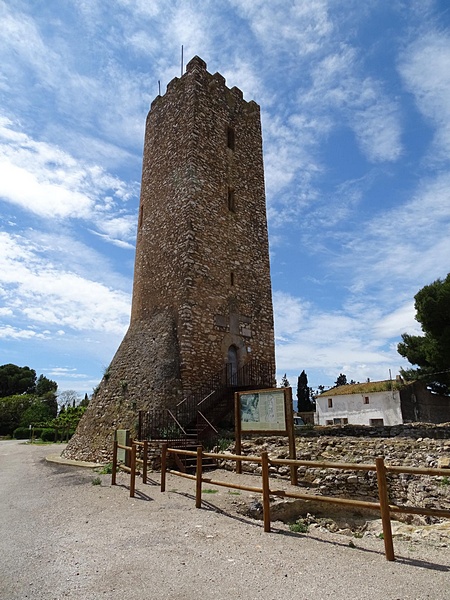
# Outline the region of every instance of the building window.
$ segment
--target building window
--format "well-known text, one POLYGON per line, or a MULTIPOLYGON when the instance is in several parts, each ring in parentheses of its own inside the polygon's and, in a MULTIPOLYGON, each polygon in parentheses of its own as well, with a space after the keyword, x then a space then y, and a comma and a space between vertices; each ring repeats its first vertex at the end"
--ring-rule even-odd
POLYGON ((365 396, 367 397, 364 397, 364 404, 369 404, 369 397, 365 396))
POLYGON ((234 128, 230 127, 228 127, 227 136, 227 142, 228 148, 229 148, 234 151, 235 149, 235 132, 234 128))
POLYGON ((228 189, 228 207, 229 211, 234 212, 235 212, 235 194, 233 189, 229 188, 228 189))
POLYGON ((141 204, 139 212, 139 222, 138 227, 140 228, 142 227, 143 219, 143 207, 141 204))
POLYGON ((231 271, 230 274, 230 285, 233 286, 234 286, 235 279, 234 276, 234 272, 231 271))
POLYGON ((328 401, 328 408, 332 408, 333 406, 333 402, 332 398, 329 398, 328 401))
POLYGON ((333 420, 326 420, 326 425, 333 425, 333 420))
POLYGON ((370 419, 369 422, 370 426, 379 427, 384 426, 384 420, 381 418, 378 418, 374 419, 370 419))

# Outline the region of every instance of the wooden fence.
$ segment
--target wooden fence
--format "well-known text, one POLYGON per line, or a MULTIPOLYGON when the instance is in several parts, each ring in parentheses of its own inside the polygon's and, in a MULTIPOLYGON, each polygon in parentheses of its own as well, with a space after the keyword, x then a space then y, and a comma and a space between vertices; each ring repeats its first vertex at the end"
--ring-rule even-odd
MULTIPOLYGON (((376 458, 374 465, 355 463, 323 462, 286 459, 270 459, 267 452, 262 452, 260 456, 249 456, 203 452, 203 447, 199 446, 196 451, 168 447, 168 444, 163 444, 161 458, 161 492, 165 492, 167 473, 195 481, 196 485, 195 504, 197 509, 202 507, 202 483, 262 494, 264 532, 271 532, 270 496, 309 500, 378 511, 381 515, 386 560, 391 561, 395 560, 391 524, 391 513, 415 514, 446 518, 450 519, 450 510, 445 510, 389 504, 386 473, 438 476, 449 476, 450 469, 400 467, 386 465, 382 457, 376 458), (379 502, 374 502, 300 493, 270 488, 269 469, 271 465, 276 466, 298 467, 302 466, 329 469, 376 472, 379 502), (261 464, 261 487, 250 486, 216 480, 203 476, 203 458, 211 458, 219 460, 230 460, 238 463, 247 462, 261 464), (196 474, 194 475, 168 468, 167 460, 170 453, 176 457, 180 455, 196 457, 196 474)), ((148 442, 131 441, 129 446, 121 445, 115 440, 113 450, 112 475, 111 484, 116 485, 116 472, 120 469, 130 474, 130 497, 134 497, 138 464, 142 466, 142 482, 147 484, 148 456, 148 442), (117 455, 118 448, 125 450, 126 456, 125 464, 119 461, 117 455), (138 447, 142 447, 142 460, 137 457, 138 447)))
POLYGON ((270 505, 270 496, 308 500, 336 504, 353 508, 361 508, 379 511, 381 515, 386 560, 391 561, 395 560, 392 536, 391 521, 390 513, 400 513, 424 515, 439 517, 450 518, 450 510, 429 509, 420 507, 389 505, 386 473, 424 475, 436 476, 449 475, 449 469, 401 467, 397 467, 385 465, 383 457, 376 458, 374 465, 346 463, 324 462, 284 459, 270 459, 267 452, 262 452, 261 456, 225 455, 226 459, 236 461, 257 463, 261 464, 262 486, 258 487, 249 486, 220 481, 203 476, 202 463, 204 457, 224 460, 224 455, 207 452, 200 446, 194 451, 171 448, 164 445, 162 450, 161 467, 161 492, 165 491, 167 473, 194 480, 196 484, 196 507, 201 509, 202 497, 202 483, 248 491, 262 494, 264 531, 271 532, 270 505), (300 493, 274 489, 270 489, 269 465, 296 467, 303 466, 331 469, 359 471, 373 471, 377 473, 377 478, 379 502, 373 502, 300 493), (167 468, 167 458, 169 454, 181 454, 189 456, 196 456, 196 476, 167 468))
POLYGON ((148 460, 148 441, 146 440, 142 442, 130 440, 130 446, 122 445, 115 440, 113 447, 112 474, 111 485, 116 485, 116 476, 118 468, 130 474, 130 497, 135 497, 135 488, 137 469, 137 465, 142 465, 142 481, 145 485, 147 482, 148 460), (118 461, 118 449, 125 450, 125 463, 118 461), (142 459, 137 458, 137 451, 138 447, 142 447, 142 459))

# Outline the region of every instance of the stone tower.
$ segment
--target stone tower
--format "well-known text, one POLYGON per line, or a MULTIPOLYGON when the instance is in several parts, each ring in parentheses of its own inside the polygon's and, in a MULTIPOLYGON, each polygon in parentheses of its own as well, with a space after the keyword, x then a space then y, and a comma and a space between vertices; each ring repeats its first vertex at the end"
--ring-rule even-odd
POLYGON ((65 452, 65 456, 99 460, 107 457, 112 447, 112 434, 115 429, 135 427, 137 409, 173 408, 182 398, 195 391, 226 365, 234 374, 251 361, 268 364, 272 384, 275 370, 273 321, 260 116, 259 106, 253 101, 247 102, 238 88, 228 89, 222 75, 209 73, 203 60, 196 56, 187 64, 185 75, 170 82, 165 95, 154 100, 147 118, 145 139, 132 306, 130 326, 79 426, 65 452))

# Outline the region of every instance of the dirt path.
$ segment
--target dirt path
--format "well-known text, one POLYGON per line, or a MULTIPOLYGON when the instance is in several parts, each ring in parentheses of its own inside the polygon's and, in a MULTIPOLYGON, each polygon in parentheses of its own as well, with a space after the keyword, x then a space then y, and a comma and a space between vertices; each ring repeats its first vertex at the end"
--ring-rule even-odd
POLYGON ((237 597, 252 600, 304 599, 363 600, 440 600, 448 596, 450 577, 450 549, 395 541, 397 561, 391 564, 385 560, 382 541, 375 538, 354 539, 356 548, 350 547, 348 538, 315 530, 306 535, 293 534, 280 526, 271 534, 264 534, 261 523, 238 515, 234 510, 241 499, 222 487, 216 494, 204 494, 210 507, 195 510, 193 482, 169 476, 166 494, 159 492, 159 474, 151 474, 155 484, 137 485, 142 496, 130 499, 124 474, 119 476, 120 486, 110 487, 110 476, 101 476, 102 485, 92 485, 92 480, 99 475, 85 468, 56 465, 45 460, 46 455, 61 451, 61 446, 32 446, 17 442, 0 442, 0 596, 2 600, 115 599, 188 600, 230 600, 237 597), (214 510, 214 506, 224 508, 224 514, 214 510))

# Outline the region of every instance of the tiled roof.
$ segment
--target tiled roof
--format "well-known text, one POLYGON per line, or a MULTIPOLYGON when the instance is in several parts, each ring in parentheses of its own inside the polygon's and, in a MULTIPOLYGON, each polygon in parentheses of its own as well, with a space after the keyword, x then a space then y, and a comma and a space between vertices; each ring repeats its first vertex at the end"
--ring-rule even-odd
POLYGON ((338 395, 357 394, 372 393, 377 392, 388 391, 392 389, 397 390, 405 385, 403 381, 391 380, 386 380, 382 381, 377 381, 344 385, 335 387, 325 391, 317 396, 315 397, 330 397, 338 395))

